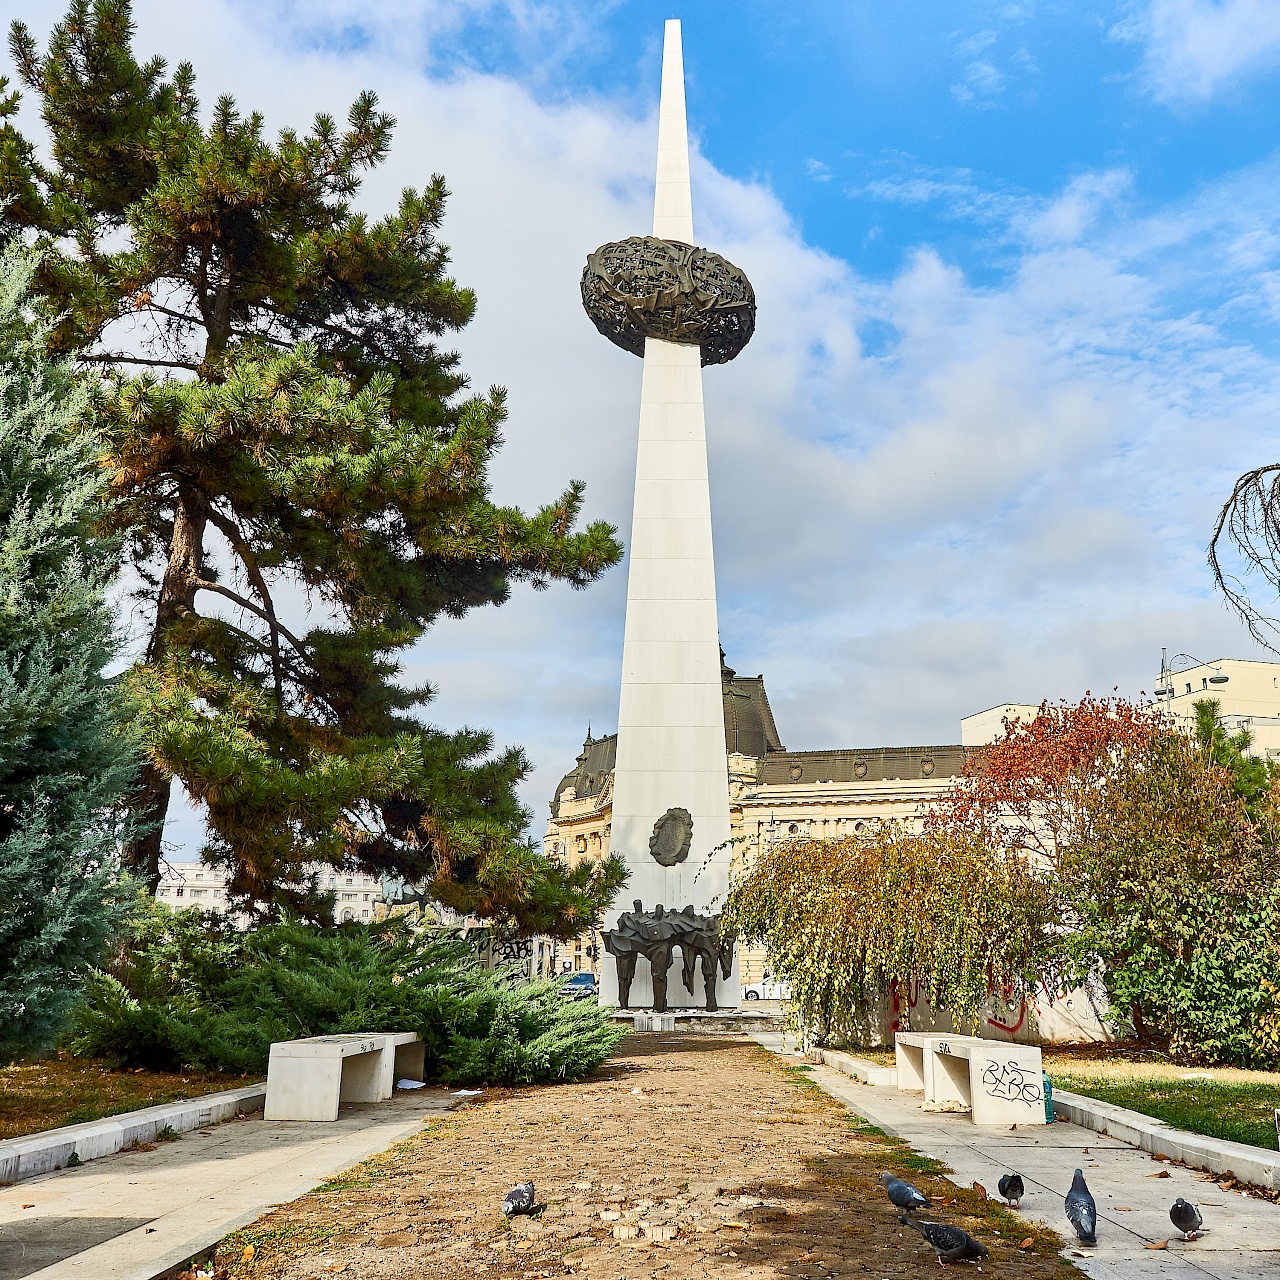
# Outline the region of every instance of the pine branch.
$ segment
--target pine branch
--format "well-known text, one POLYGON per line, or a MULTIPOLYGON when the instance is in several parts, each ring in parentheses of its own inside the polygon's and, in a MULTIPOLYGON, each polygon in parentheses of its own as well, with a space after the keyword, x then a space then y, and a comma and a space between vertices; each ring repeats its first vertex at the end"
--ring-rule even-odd
POLYGON ((202 366, 189 362, 137 357, 121 354, 102 354, 86 355, 82 354, 75 357, 82 363, 110 364, 124 363, 148 366, 186 369, 198 373, 202 366))
POLYGON ((301 654, 305 655, 307 651, 305 645, 286 628, 274 619, 274 615, 223 585, 203 578, 193 578, 192 583, 196 590, 204 590, 219 594, 229 599, 245 610, 254 614, 270 626, 274 626, 283 637, 301 654))
POLYGON ((225 536, 243 565, 252 585, 262 601, 268 620, 271 638, 271 655, 273 679, 278 709, 283 713, 283 695, 279 638, 282 630, 276 616, 272 597, 255 555, 235 522, 212 507, 209 511, 209 519, 225 536))

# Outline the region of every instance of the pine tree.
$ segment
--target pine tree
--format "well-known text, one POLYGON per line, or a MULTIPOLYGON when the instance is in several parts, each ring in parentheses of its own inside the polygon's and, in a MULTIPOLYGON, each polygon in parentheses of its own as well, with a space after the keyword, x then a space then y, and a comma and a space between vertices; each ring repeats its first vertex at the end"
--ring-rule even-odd
POLYGON ((208 859, 227 866, 240 901, 315 908, 305 866, 317 862, 431 882, 438 896, 493 911, 500 922, 572 936, 596 916, 621 877, 620 867, 571 876, 520 842, 528 818, 513 793, 528 764, 518 749, 494 755, 489 733, 431 729, 419 717, 430 691, 397 684, 398 655, 437 619, 506 600, 513 582, 589 584, 622 555, 611 525, 575 530, 584 495, 579 482, 531 516, 491 501, 488 471, 506 414, 503 392, 467 396, 457 357, 437 341, 470 320, 476 299, 447 275, 448 252, 436 237, 448 192, 439 174, 377 222, 350 207, 363 173, 385 159, 394 123, 367 92, 351 106, 345 131, 321 114, 309 133, 265 137, 262 118, 221 97, 202 126, 191 67, 135 60, 129 0, 75 0, 43 55, 23 25, 14 23, 10 45, 23 83, 38 98, 53 145, 48 166, 11 122, 18 96, 0 97, 0 196, 4 218, 49 246, 38 284, 55 324, 52 347, 105 370, 97 411, 104 426, 112 527, 125 536, 151 628, 145 658, 132 675, 148 752, 136 805, 150 830, 130 848, 129 861, 153 888, 159 877, 160 831, 174 776, 208 812, 208 859))
POLYGON ((23 314, 24 296, 35 267, 34 255, 14 243, 0 255, 0 1062, 52 1042, 79 988, 79 974, 96 959, 118 906, 118 834, 111 815, 133 778, 133 762, 123 736, 113 728, 116 698, 101 674, 114 649, 112 618, 103 597, 116 568, 112 545, 95 537, 92 529, 105 479, 97 465, 93 436, 75 428, 88 398, 66 365, 48 361, 42 332, 29 329, 23 314))

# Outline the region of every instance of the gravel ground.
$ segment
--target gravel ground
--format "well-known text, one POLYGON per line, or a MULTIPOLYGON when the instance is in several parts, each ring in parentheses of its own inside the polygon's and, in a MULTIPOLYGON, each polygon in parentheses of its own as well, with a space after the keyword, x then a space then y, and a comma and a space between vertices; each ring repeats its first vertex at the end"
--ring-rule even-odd
POLYGON ((992 1251, 980 1271, 991 1276, 1044 1277, 1065 1275, 1054 1233, 1026 1224, 976 1191, 962 1190, 937 1176, 937 1166, 858 1120, 804 1078, 744 1038, 632 1034, 594 1077, 578 1085, 493 1091, 409 1141, 228 1238, 217 1253, 218 1276, 324 1280, 333 1275, 407 1280, 481 1276, 525 1280, 580 1274, 595 1280, 616 1278, 922 1276, 938 1274, 934 1255, 916 1233, 904 1230, 875 1179, 879 1168, 894 1168, 935 1198, 934 1219, 955 1222, 981 1237, 992 1251), (542 1208, 535 1216, 503 1220, 499 1207, 510 1186, 532 1179, 542 1208))

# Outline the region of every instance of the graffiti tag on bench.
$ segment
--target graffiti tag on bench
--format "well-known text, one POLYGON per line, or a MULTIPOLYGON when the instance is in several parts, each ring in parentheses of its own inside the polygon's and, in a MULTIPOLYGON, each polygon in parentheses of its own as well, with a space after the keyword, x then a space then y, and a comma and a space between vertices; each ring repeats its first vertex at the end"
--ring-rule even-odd
POLYGON ((1043 1088, 1040 1074, 1015 1062, 1005 1062, 989 1061, 980 1080, 987 1097, 1019 1102, 1031 1107, 1043 1104, 1043 1088))

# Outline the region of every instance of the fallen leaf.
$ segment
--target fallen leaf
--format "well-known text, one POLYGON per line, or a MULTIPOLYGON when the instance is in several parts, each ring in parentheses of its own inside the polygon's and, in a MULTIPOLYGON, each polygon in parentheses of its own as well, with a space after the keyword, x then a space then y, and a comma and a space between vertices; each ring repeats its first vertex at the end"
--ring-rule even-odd
POLYGON ((988 1194, 984 1186, 979 1181, 974 1181, 972 1184, 972 1189, 980 1195, 984 1200, 988 1198, 988 1194))
POLYGON ((1090 1258, 1095 1255, 1090 1252, 1079 1249, 1072 1249, 1070 1253, 1074 1256, 1084 1258, 1090 1258))
POLYGON ((1027 1237, 1017 1246, 1021 1251, 1032 1247, 1034 1243, 1034 1237, 1027 1237))
POLYGON ((1165 1179, 1172 1177, 1168 1170, 1161 1170, 1154 1173, 1146 1175, 1148 1178, 1165 1179))
POLYGON ((36 1207, 34 1203, 28 1204, 22 1204, 20 1208, 25 1209, 36 1207))
POLYGON ((527 1239, 516 1242, 514 1248, 518 1251, 524 1251, 530 1249, 534 1241, 527 1239))
POLYGON ((242 1261, 245 1262, 251 1261, 256 1252, 254 1244, 249 1244, 244 1247, 242 1254, 242 1261))
POLYGON ((347 1270, 348 1264, 344 1263, 339 1264, 333 1264, 325 1267, 325 1272, 336 1273, 341 1273, 347 1270))
POLYGON ((1132 1211, 1132 1208, 1127 1206, 1113 1206, 1113 1211, 1118 1212, 1128 1212, 1132 1211))
POLYGON ((1086 1147, 1082 1149, 1082 1154, 1090 1154, 1090 1147, 1086 1147))
POLYGON ((1165 1250, 1168 1246, 1169 1242, 1167 1239, 1159 1242, 1149 1242, 1144 1244, 1144 1248, 1150 1250, 1165 1250))

